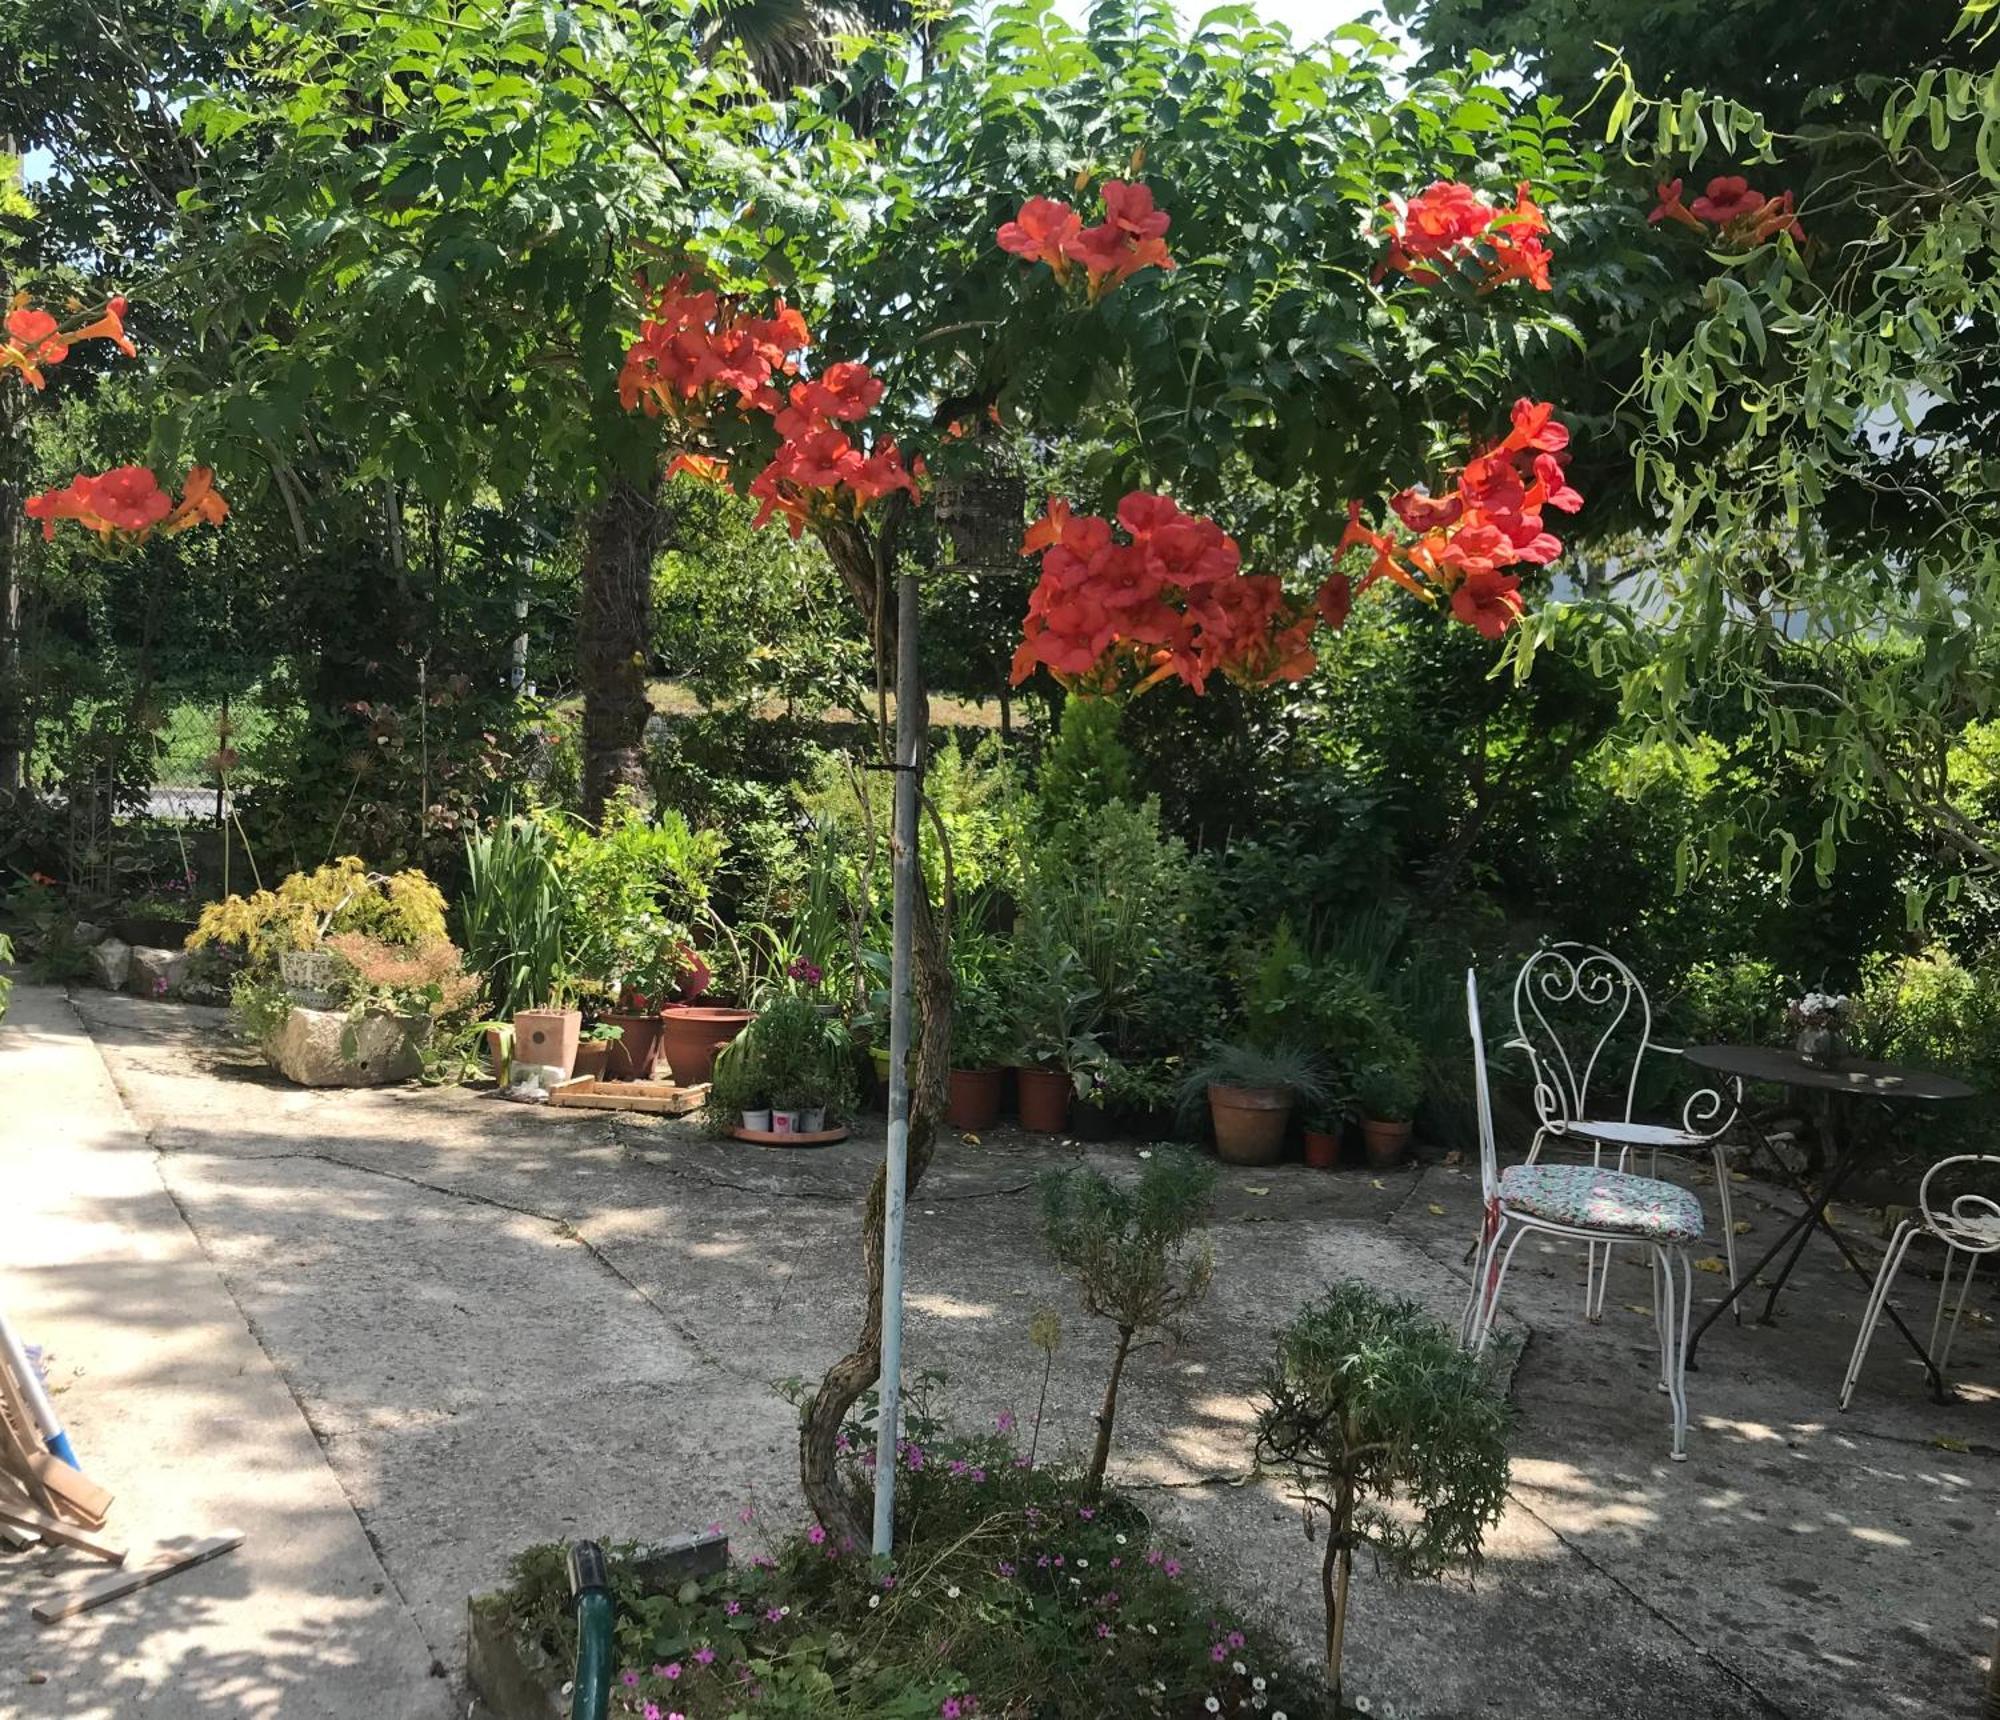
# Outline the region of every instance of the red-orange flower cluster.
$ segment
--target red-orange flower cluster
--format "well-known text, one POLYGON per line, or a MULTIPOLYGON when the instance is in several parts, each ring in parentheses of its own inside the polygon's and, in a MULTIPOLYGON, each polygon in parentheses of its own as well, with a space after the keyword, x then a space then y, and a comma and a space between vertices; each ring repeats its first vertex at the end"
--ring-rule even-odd
POLYGON ((1408 200, 1393 197, 1385 209, 1390 219, 1388 254, 1374 276, 1378 281, 1393 270, 1422 285, 1437 284, 1442 277, 1438 266, 1474 260, 1483 272, 1482 291, 1512 280, 1524 280, 1537 290, 1549 291, 1552 253, 1544 241, 1550 230, 1544 211, 1533 201, 1527 181, 1519 184, 1512 207, 1497 207, 1467 185, 1439 180, 1408 200))
POLYGON ((810 332, 801 314, 780 300, 772 317, 751 317, 712 289, 695 291, 687 274, 674 278, 658 295, 624 361, 618 384, 622 406, 682 420, 702 420, 733 391, 736 405, 774 412, 781 405, 776 382, 796 372, 796 355, 810 345, 810 332))
POLYGON ((4 320, 5 340, 0 342, 0 371, 17 370, 28 385, 40 391, 45 385, 45 368, 61 363, 76 344, 92 339, 109 339, 127 356, 136 356, 136 348, 125 332, 123 320, 128 301, 121 296, 111 297, 101 315, 67 331, 54 315, 29 303, 25 294, 16 298, 4 320))
POLYGON ((1360 589, 1387 578, 1429 603, 1448 594, 1454 617, 1490 638, 1498 638, 1519 619, 1525 605, 1512 566, 1549 564, 1561 554, 1561 542, 1544 528, 1544 509, 1576 512, 1583 498, 1565 479, 1562 455, 1570 436, 1550 405, 1523 398, 1515 403, 1509 435, 1468 462, 1451 491, 1435 496, 1410 488, 1391 498, 1390 507, 1410 536, 1400 539, 1364 524, 1359 501, 1349 503, 1350 520, 1336 552, 1336 559, 1356 545, 1372 551, 1372 562, 1360 589))
POLYGON ((1749 250, 1783 231, 1802 244, 1807 236, 1795 213, 1794 195, 1790 190, 1770 198, 1754 190, 1742 176, 1718 176, 1709 182, 1705 194, 1696 198, 1691 207, 1683 202, 1684 182, 1677 178, 1657 186, 1658 202, 1647 218, 1651 224, 1673 219, 1708 238, 1711 226, 1724 242, 1749 250))
POLYGON ((1117 521, 1128 541, 1115 538, 1112 521, 1077 513, 1055 498, 1024 538, 1022 554, 1041 556, 1042 575, 1033 595, 1012 670, 1016 684, 1044 665, 1064 684, 1105 692, 1131 681, 1136 691, 1175 676, 1200 693, 1214 672, 1255 685, 1304 676, 1314 667, 1310 641, 1316 618, 1310 609, 1288 598, 1276 576, 1243 574, 1239 546, 1210 519, 1186 514, 1166 497, 1134 491, 1117 506, 1117 521))
MULTIPOLYGON (((796 537, 811 520, 855 519, 866 506, 899 488, 916 494, 915 480, 893 440, 883 437, 864 449, 853 428, 879 405, 885 386, 863 363, 839 361, 815 376, 800 377, 797 356, 812 343, 804 317, 781 301, 772 317, 755 317, 682 274, 659 294, 624 362, 619 383, 622 404, 672 418, 685 436, 707 426, 719 411, 769 414, 780 440, 776 454, 748 488, 763 503, 755 525, 783 516, 796 537)), ((666 473, 726 482, 730 465, 718 456, 683 449, 673 456, 666 473)))
POLYGON ((1164 243, 1171 217, 1156 207, 1150 189, 1143 184, 1113 180, 1102 188, 1106 219, 1095 227, 1084 227, 1080 216, 1066 204, 1042 197, 1029 198, 1015 218, 998 228, 997 243, 1009 253, 1049 265, 1060 281, 1068 282, 1076 266, 1084 272, 1089 300, 1096 301, 1104 292, 1149 266, 1171 271, 1176 266, 1164 243))
POLYGON ((170 536, 203 521, 218 524, 229 514, 225 500, 213 487, 213 472, 204 466, 190 469, 181 501, 177 505, 148 468, 127 465, 96 475, 78 474, 68 486, 48 490, 27 500, 25 512, 41 522, 45 539, 53 539, 58 521, 70 518, 98 534, 102 542, 128 548, 143 543, 156 533, 170 536))

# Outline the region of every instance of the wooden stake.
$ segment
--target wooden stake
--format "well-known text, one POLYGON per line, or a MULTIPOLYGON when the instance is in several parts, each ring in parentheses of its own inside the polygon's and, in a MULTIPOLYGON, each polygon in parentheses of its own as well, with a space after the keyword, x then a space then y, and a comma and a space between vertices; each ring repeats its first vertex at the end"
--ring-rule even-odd
POLYGON ((54 1498, 58 1512, 91 1528, 102 1528, 114 1497, 109 1491, 66 1463, 45 1452, 29 1453, 26 1463, 43 1490, 54 1498))
POLYGON ((214 1559, 243 1544, 243 1532, 227 1532, 206 1538, 180 1537, 162 1543, 141 1563, 120 1572, 106 1575, 37 1603, 31 1608, 33 1617, 43 1624, 51 1624, 150 1586, 175 1573, 214 1559))

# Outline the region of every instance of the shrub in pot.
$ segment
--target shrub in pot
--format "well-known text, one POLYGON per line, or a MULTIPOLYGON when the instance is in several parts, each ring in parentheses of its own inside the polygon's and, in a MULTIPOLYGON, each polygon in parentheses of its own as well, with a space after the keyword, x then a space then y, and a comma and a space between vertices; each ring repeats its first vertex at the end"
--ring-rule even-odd
POLYGON ((577 1047, 574 1074, 580 1078, 602 1078, 606 1073, 609 1059, 614 1049, 622 1040, 622 1028, 613 1022, 599 1021, 584 1028, 577 1047))
POLYGON ((1303 1161, 1312 1168, 1331 1169, 1338 1164, 1340 1149, 1340 1135, 1344 1119, 1339 1106, 1320 1104, 1310 1108, 1306 1117, 1303 1130, 1303 1161))
POLYGON ((1096 1034, 1099 992, 1076 952, 1067 946, 1046 945, 1024 952, 1010 1005, 1015 1024, 1019 1114, 1023 1128, 1036 1133, 1060 1133, 1067 1125, 1071 1099, 1089 1092, 1094 1073, 1104 1066, 1107 1056, 1096 1034))
POLYGON ((1391 1047, 1388 1055, 1356 1072, 1354 1106, 1359 1119, 1369 1164, 1379 1169, 1399 1163, 1407 1151, 1414 1117, 1423 1096, 1421 1061, 1413 1043, 1405 1054, 1391 1047))
POLYGON ((944 1121, 951 1127, 971 1131, 987 1130, 997 1121, 1002 1097, 1005 1064, 1010 1047, 1009 1025, 1005 1003, 997 987, 980 971, 962 967, 958 974, 953 1009, 948 1103, 944 1121))
POLYGON ((1242 1041, 1219 1043, 1183 1078, 1183 1108, 1194 1112, 1205 1100, 1215 1132, 1217 1156, 1227 1162, 1246 1165, 1267 1165, 1280 1160, 1294 1106, 1324 1104, 1330 1093, 1324 1069, 1313 1054, 1292 1044, 1266 1047, 1242 1041))

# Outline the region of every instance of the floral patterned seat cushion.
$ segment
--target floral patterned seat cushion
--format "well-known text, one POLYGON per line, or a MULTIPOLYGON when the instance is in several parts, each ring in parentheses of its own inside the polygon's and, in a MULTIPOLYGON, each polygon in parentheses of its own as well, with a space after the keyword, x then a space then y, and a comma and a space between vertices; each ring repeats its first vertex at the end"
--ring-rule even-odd
POLYGON ((1653 1242, 1682 1243, 1699 1241, 1703 1233, 1703 1214, 1694 1193, 1666 1181, 1589 1167, 1537 1163, 1506 1168, 1500 1179, 1499 1192, 1502 1203, 1520 1213, 1556 1223, 1621 1234, 1653 1242))

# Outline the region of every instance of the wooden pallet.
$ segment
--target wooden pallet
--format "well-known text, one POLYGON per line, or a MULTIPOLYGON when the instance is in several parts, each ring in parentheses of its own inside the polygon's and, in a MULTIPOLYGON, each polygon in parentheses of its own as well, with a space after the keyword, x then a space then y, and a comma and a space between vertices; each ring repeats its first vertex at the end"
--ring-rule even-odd
POLYGON ((595 1077, 581 1077, 550 1088, 550 1103, 557 1106, 629 1111, 679 1117, 698 1110, 705 1104, 709 1090, 706 1084, 688 1087, 657 1081, 610 1081, 595 1077))

